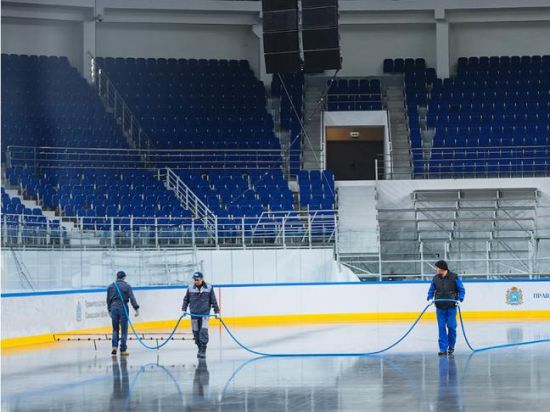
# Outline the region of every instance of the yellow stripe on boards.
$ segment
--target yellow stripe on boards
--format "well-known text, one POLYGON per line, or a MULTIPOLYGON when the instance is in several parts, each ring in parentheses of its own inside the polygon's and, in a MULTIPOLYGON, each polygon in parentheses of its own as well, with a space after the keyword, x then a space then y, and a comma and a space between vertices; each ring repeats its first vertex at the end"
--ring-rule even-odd
MULTIPOLYGON (((228 326, 249 327, 268 327, 296 325, 359 323, 394 322, 413 322, 418 316, 418 312, 397 312, 393 313, 360 313, 326 314, 276 315, 241 317, 224 317, 224 321, 228 326)), ((464 321, 550 321, 550 311, 546 310, 532 311, 521 311, 477 311, 463 312, 464 321)), ((2 339, 1 344, 1 349, 7 349, 26 346, 53 344, 55 334, 43 334, 31 336, 2 339)), ((154 329, 169 329, 173 328, 177 320, 143 322, 135 324, 136 330, 143 331, 154 329)), ((63 332, 58 332, 58 334, 86 335, 92 333, 111 333, 111 327, 98 328, 63 332)), ((423 321, 433 321, 436 317, 435 312, 431 311, 424 314, 423 321)), ((190 328, 190 319, 185 319, 180 323, 180 327, 190 328)), ((219 320, 211 319, 211 326, 221 325, 219 320)))
MULTIPOLYGON (((102 333, 110 335, 112 331, 112 327, 103 327, 99 328, 94 328, 45 334, 21 337, 1 339, 1 349, 8 349, 23 346, 48 344, 56 342, 55 335, 64 335, 69 334, 77 336, 78 335, 86 335, 98 333, 102 333)), ((136 323, 134 325, 137 331, 142 331, 154 329, 162 329, 173 328, 178 320, 166 320, 162 321, 156 321, 136 323)), ((190 328, 190 320, 182 320, 178 328, 185 327, 190 328)), ((128 333, 132 333, 130 329, 128 333)))
MULTIPOLYGON (((418 316, 419 312, 397 312, 393 313, 359 313, 337 314, 324 314, 261 316, 245 317, 224 317, 225 323, 229 326, 251 327, 266 326, 277 326, 311 324, 328 324, 351 323, 411 321, 415 321, 418 316)), ((533 320, 550 320, 550 311, 473 311, 471 312, 463 312, 463 319, 470 321, 520 320, 528 321, 533 320)), ((434 311, 424 313, 422 321, 433 321, 437 318, 434 311)), ((214 319, 211 323, 218 322, 214 319)))

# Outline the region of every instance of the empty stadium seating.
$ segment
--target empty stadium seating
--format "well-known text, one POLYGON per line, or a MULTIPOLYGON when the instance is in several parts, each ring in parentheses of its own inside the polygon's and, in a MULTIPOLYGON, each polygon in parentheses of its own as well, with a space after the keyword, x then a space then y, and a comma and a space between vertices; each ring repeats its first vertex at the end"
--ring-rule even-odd
POLYGON ((300 189, 300 203, 302 207, 306 207, 310 210, 332 210, 335 206, 335 199, 334 176, 332 172, 327 170, 328 171, 301 171, 298 177, 298 181, 300 189))
POLYGON ((238 171, 204 172, 180 170, 179 174, 182 179, 205 203, 217 216, 226 217, 259 216, 265 211, 289 211, 294 210, 293 197, 287 182, 280 171, 254 171, 246 172, 238 171))
POLYGON ((126 217, 133 216, 146 218, 163 217, 191 217, 191 212, 183 208, 172 192, 166 189, 161 181, 157 180, 151 171, 135 170, 120 171, 107 169, 84 170, 74 169, 45 169, 37 174, 29 168, 13 168, 6 171, 10 184, 20 187, 25 196, 38 199, 43 206, 50 209, 56 209, 65 216, 76 217, 97 217, 86 221, 91 225, 110 227, 110 223, 100 218, 109 217, 126 217))
POLYGON ((381 91, 380 80, 376 79, 339 79, 334 81, 330 80, 327 85, 329 86, 327 110, 331 111, 354 111, 377 110, 382 110, 381 91))
POLYGON ((11 145, 34 146, 83 147, 125 148, 127 144, 119 128, 111 115, 107 113, 94 90, 69 63, 66 57, 14 55, 2 54, 2 121, 1 125, 2 139, 2 154, 6 154, 6 148, 11 145))
POLYGON ((383 63, 383 72, 389 74, 400 73, 421 72, 426 69, 426 64, 425 59, 421 58, 397 58, 395 59, 385 59, 383 63))
POLYGON ((1 225, 2 235, 8 243, 19 243, 30 244, 43 243, 51 239, 59 242, 63 230, 58 219, 49 219, 43 215, 42 209, 38 208, 28 208, 22 202, 20 197, 16 196, 11 197, 2 186, 1 191, 1 208, 2 214, 1 225))
POLYGON ((162 149, 279 149, 280 145, 273 132, 273 120, 266 110, 266 97, 263 83, 255 78, 254 74, 245 60, 168 59, 122 58, 96 58, 98 67, 105 71, 132 111, 139 119, 152 141, 152 147, 162 149))
MULTIPOLYGON (((195 149, 198 157, 201 149, 257 149, 277 150, 281 147, 273 131, 273 121, 267 112, 264 86, 254 76, 246 61, 165 59, 98 58, 98 65, 104 68, 129 105, 154 139, 154 148, 195 149)), ((280 169, 244 173, 246 163, 239 165, 239 156, 234 162, 234 170, 205 171, 210 168, 207 157, 203 163, 194 165, 193 170, 180 170, 180 176, 207 204, 213 211, 221 216, 258 216, 262 211, 293 210, 292 195, 280 169)), ((273 92, 282 96, 282 126, 290 130, 299 130, 299 122, 291 115, 289 102, 278 83, 273 92)), ((303 78, 292 76, 285 84, 295 100, 301 102, 303 78)), ((300 139, 296 139, 292 149, 299 152, 300 139)), ((296 173, 299 163, 295 162, 291 165, 296 173)))
MULTIPOLYGON (((231 236, 243 229, 240 219, 246 216, 246 235, 265 231, 264 235, 276 237, 274 222, 278 213, 291 211, 283 219, 297 237, 303 232, 304 218, 293 214, 294 198, 277 162, 258 169, 247 168, 245 159, 236 158, 221 165, 199 153, 208 153, 208 149, 280 149, 273 132, 273 121, 267 113, 263 85, 255 79, 246 62, 215 60, 205 61, 165 59, 106 59, 99 62, 110 68, 110 74, 155 137, 154 147, 174 149, 195 149, 199 160, 191 167, 180 166, 174 169, 181 179, 217 216, 220 237, 231 236)), ((143 159, 124 151, 113 154, 116 160, 99 158, 85 151, 45 150, 38 160, 32 147, 28 153, 21 151, 21 161, 6 169, 6 177, 12 187, 17 187, 25 198, 35 199, 44 207, 74 221, 85 230, 133 232, 141 231, 151 225, 161 226, 165 235, 184 236, 189 229, 192 212, 182 207, 174 192, 168 190, 152 171, 143 169, 143 159), (93 165, 86 167, 79 163, 89 158, 93 165)), ((9 55, 4 61, 2 81, 18 103, 5 111, 2 126, 8 133, 8 143, 21 142, 29 146, 54 146, 126 148, 125 139, 111 114, 106 113, 95 93, 69 64, 66 58, 9 55), (25 140, 21 141, 18 127, 27 123, 31 125, 25 140), (106 124, 112 127, 112 133, 102 134, 106 124), (30 99, 39 102, 28 107, 23 103, 30 99), (52 129, 42 127, 51 124, 64 126, 52 129), (85 130, 81 124, 91 125, 85 130)), ((302 206, 311 210, 332 209, 335 196, 329 197, 327 182, 318 182, 320 175, 302 174, 303 188, 302 206)), ((283 99, 284 127, 299 133, 297 122, 290 116, 288 99, 283 99)), ((3 196, 3 215, 15 211, 34 216, 13 201, 3 196)), ((301 100, 303 78, 289 79, 289 87, 296 98, 301 100)), ((207 230, 202 221, 196 221, 194 231, 207 230)), ((171 158, 164 158, 153 163, 160 167, 171 158)), ((42 224, 45 218, 31 218, 42 224)))
MULTIPOLYGON (((434 69, 417 66, 415 60, 393 61, 393 71, 404 73, 414 172, 417 177, 540 176, 550 174, 550 56, 460 57, 456 76, 448 79, 437 79, 434 69), (423 142, 420 126, 419 107, 427 107, 426 122, 427 129, 435 132, 433 142, 427 146, 423 142)), ((385 61, 384 68, 390 70, 392 63, 385 61)))

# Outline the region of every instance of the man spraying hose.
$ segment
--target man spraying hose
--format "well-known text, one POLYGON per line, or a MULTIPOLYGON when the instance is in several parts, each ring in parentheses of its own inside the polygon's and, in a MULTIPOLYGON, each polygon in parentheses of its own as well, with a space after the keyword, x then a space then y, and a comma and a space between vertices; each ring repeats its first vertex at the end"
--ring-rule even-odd
MULTIPOLYGON (((445 261, 441 260, 435 263, 437 274, 433 278, 428 293, 427 300, 436 299, 446 299, 463 301, 465 296, 465 289, 461 280, 456 273, 450 272, 445 261)), ((439 333, 439 356, 452 355, 455 349, 457 322, 456 317, 457 311, 456 307, 458 302, 436 302, 436 311, 439 333)))
MULTIPOLYGON (((213 288, 205 282, 202 273, 196 272, 193 276, 193 283, 188 288, 183 301, 182 311, 186 312, 189 306, 190 312, 194 315, 209 315, 212 307, 217 317, 219 313, 219 309, 216 297, 213 288)), ((209 339, 208 332, 208 324, 209 318, 200 316, 191 316, 192 329, 195 343, 198 347, 198 352, 197 357, 202 359, 206 358, 206 350, 209 339)))
POLYGON ((114 282, 107 289, 107 297, 106 301, 109 314, 112 320, 112 355, 116 355, 119 344, 119 328, 121 332, 120 341, 120 356, 128 356, 127 347, 128 321, 126 314, 128 311, 128 302, 130 302, 135 311, 135 317, 139 316, 139 306, 134 296, 131 286, 125 282, 126 274, 120 270, 117 274, 116 287, 114 282), (123 304, 126 308, 126 312, 124 311, 123 304), (120 298, 119 291, 123 299, 120 298))

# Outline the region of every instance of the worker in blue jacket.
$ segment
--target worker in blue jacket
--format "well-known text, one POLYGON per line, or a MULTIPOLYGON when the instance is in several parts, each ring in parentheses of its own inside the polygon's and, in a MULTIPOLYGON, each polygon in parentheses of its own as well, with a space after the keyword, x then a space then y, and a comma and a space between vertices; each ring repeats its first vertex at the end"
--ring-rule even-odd
MULTIPOLYGON (((457 274, 450 271, 447 264, 443 259, 435 263, 437 274, 433 278, 429 289, 427 299, 448 299, 463 302, 465 295, 465 288, 460 278, 457 274)), ((437 319, 439 331, 439 356, 452 355, 455 349, 457 324, 456 315, 458 302, 435 302, 437 319)))
POLYGON ((193 283, 188 288, 183 301, 182 309, 184 313, 190 308, 192 328, 195 343, 198 347, 198 352, 197 357, 203 360, 206 356, 206 350, 209 339, 208 332, 208 325, 209 319, 207 316, 213 308, 217 318, 219 314, 219 308, 216 297, 212 286, 206 283, 201 272, 196 272, 193 276, 193 283), (205 316, 193 316, 195 315, 205 315, 205 316))
POLYGON ((116 355, 119 344, 119 328, 121 333, 120 340, 120 356, 128 356, 127 348, 128 320, 126 313, 128 313, 128 302, 130 302, 135 311, 135 317, 139 316, 139 306, 134 296, 131 286, 125 282, 126 276, 126 272, 119 271, 116 276, 117 277, 116 284, 112 283, 107 289, 107 307, 109 315, 112 320, 112 355, 116 355), (119 289, 123 299, 121 300, 118 291, 119 289), (124 312, 123 304, 126 309, 124 312))

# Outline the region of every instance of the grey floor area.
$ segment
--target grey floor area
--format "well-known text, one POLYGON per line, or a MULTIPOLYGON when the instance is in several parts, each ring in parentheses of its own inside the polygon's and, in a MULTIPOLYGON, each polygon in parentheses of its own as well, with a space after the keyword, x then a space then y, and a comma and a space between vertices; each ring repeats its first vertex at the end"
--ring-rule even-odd
MULTIPOLYGON (((239 348, 218 328, 211 328, 211 340, 206 361, 197 361, 192 342, 172 342, 159 352, 140 348, 136 342, 130 342, 130 356, 126 359, 110 356, 108 342, 98 342, 96 351, 90 342, 62 342, 42 348, 25 351, 5 351, 2 355, 2 411, 337 411, 550 411, 550 343, 489 351, 471 354, 460 336, 455 357, 437 357, 436 325, 431 321, 421 324, 402 344, 381 356, 358 357, 352 356, 274 358, 256 358, 239 348)), ((344 353, 374 350, 394 341, 408 327, 406 323, 384 323, 270 328, 239 328, 234 331, 242 341, 258 349, 279 353, 302 351, 321 353, 338 351, 344 353)), ((550 338, 550 322, 473 322, 468 325, 468 333, 473 344, 481 346, 550 338)))

